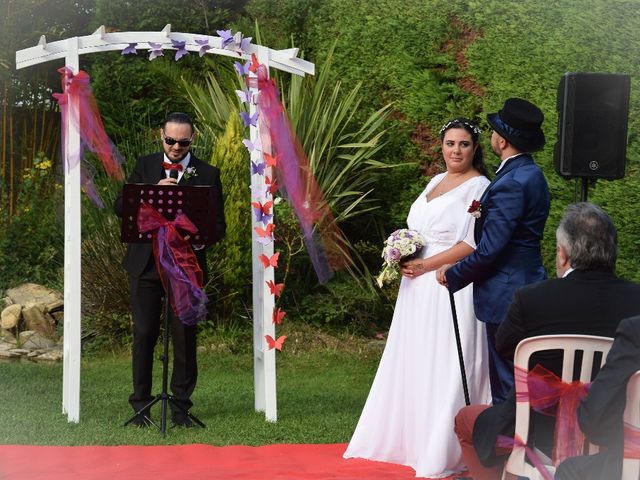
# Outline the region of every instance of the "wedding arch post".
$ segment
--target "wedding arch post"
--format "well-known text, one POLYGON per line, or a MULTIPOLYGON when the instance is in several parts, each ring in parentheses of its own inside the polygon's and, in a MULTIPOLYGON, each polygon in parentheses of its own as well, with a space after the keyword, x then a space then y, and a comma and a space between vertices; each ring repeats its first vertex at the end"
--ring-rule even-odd
MULTIPOLYGON (((203 42, 208 41, 206 53, 225 56, 248 61, 254 53, 261 64, 299 76, 316 73, 314 64, 297 57, 298 49, 274 50, 264 46, 249 43, 243 50, 225 48, 221 37, 188 33, 172 32, 169 23, 161 32, 107 32, 103 25, 91 35, 70 38, 50 43, 42 35, 37 46, 16 51, 16 69, 62 59, 74 75, 79 72, 79 56, 83 54, 120 50, 133 46, 138 51, 152 49, 150 43, 159 44, 163 50, 177 50, 171 40, 185 42, 184 49, 191 52, 201 52, 203 42)), ((63 163, 65 191, 64 212, 64 297, 65 307, 63 341, 63 381, 62 412, 66 414, 69 422, 80 422, 81 296, 81 197, 79 109, 79 101, 70 98, 69 114, 62 130, 66 131, 63 163)), ((275 336, 275 326, 271 320, 275 302, 266 282, 274 279, 273 269, 264 269, 258 259, 259 254, 273 256, 273 243, 264 245, 255 241, 255 227, 261 225, 252 215, 253 323, 255 410, 265 412, 265 420, 275 422, 277 418, 276 378, 275 369, 275 350, 266 348, 265 335, 275 336)), ((252 175, 252 186, 265 189, 264 176, 252 175)), ((250 139, 255 142, 260 137, 259 124, 250 128, 250 139)), ((256 149, 250 153, 252 161, 261 161, 262 153, 256 149)), ((254 97, 259 94, 256 85, 249 87, 254 97)), ((250 102, 250 115, 256 112, 255 102, 250 102)))

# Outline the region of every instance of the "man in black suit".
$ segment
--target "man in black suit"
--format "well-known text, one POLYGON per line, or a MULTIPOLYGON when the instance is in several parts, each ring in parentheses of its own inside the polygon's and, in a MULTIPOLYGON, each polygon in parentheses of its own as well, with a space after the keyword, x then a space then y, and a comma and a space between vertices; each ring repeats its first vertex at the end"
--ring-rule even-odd
POLYGON ((569 458, 559 465, 555 476, 555 480, 596 480, 621 478, 622 463, 624 448, 623 425, 627 383, 629 379, 640 367, 640 315, 623 320, 619 325, 612 347, 606 359, 606 363, 592 384, 587 397, 583 399, 578 409, 578 419, 581 428, 591 443, 598 444, 602 448, 598 454, 569 458))
MULTIPOLYGON (((146 406, 153 398, 151 394, 153 358, 155 346, 159 336, 164 291, 156 266, 150 243, 128 244, 123 265, 129 277, 133 322, 134 326, 132 359, 133 389, 129 401, 136 412, 146 406)), ((223 238, 226 229, 220 173, 218 169, 196 158, 190 150, 194 135, 194 127, 189 115, 177 112, 167 115, 160 132, 164 152, 139 157, 133 170, 126 183, 169 185, 207 185, 213 187, 216 205, 216 239, 223 238)), ((190 398, 195 388, 197 379, 196 342, 196 325, 183 325, 171 311, 173 354, 173 365, 170 385, 174 401, 187 411, 193 406, 190 398)), ((172 405, 172 421, 176 426, 192 427, 192 421, 186 413, 172 405)), ((206 247, 194 247, 194 252, 206 282, 207 274, 206 247)), ((147 426, 150 422, 150 412, 144 411, 133 419, 132 423, 139 426, 147 426)), ((122 192, 114 203, 114 212, 122 217, 122 192)))
MULTIPOLYGON (((497 331, 496 346, 501 355, 512 360, 515 348, 520 341, 531 336, 554 334, 580 334, 612 337, 620 321, 624 318, 640 313, 640 285, 620 279, 614 273, 617 250, 617 232, 609 216, 596 205, 584 202, 568 206, 557 230, 557 252, 556 256, 557 278, 524 287, 516 291, 506 318, 497 331)), ((476 480, 500 478, 502 468, 507 452, 495 450, 497 435, 513 436, 515 424, 515 387, 512 387, 506 401, 498 405, 473 405, 463 408, 456 417, 455 430, 461 445, 464 459, 472 477, 476 480)), ((536 418, 534 425, 536 446, 548 451, 553 435, 552 426, 542 418, 536 418)), ((546 356, 533 359, 556 374, 560 374, 561 356, 546 356)))

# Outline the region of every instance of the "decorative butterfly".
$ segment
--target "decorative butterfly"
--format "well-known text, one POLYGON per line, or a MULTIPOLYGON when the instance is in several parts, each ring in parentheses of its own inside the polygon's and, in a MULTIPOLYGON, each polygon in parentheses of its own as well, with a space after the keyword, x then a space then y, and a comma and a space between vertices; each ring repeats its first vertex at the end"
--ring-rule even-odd
POLYGON ((230 44, 234 42, 234 38, 232 34, 231 30, 216 30, 216 32, 219 36, 221 39, 221 48, 225 48, 230 44))
POLYGON ((261 142, 259 136, 256 141, 252 142, 248 139, 243 139, 242 142, 248 150, 250 152, 254 151, 255 150, 261 150, 262 147, 261 142))
POLYGON ((238 47, 241 52, 244 52, 248 47, 251 42, 252 38, 253 37, 245 37, 244 39, 243 37, 239 43, 239 47, 238 47))
POLYGON ((279 307, 277 309, 273 311, 272 318, 272 323, 279 325, 283 322, 282 321, 286 315, 286 312, 282 311, 279 307))
POLYGON ((257 74, 257 71, 260 64, 259 63, 257 58, 255 54, 252 53, 251 58, 251 63, 249 67, 249 69, 252 73, 257 74))
POLYGON ((160 56, 164 56, 162 49, 162 44, 160 43, 148 42, 149 46, 151 47, 150 50, 149 60, 151 61, 160 56))
POLYGON ((265 230, 260 227, 254 227, 254 229, 260 238, 261 237, 268 237, 266 236, 272 237, 274 233, 275 228, 275 224, 273 223, 268 223, 270 224, 267 224, 265 230))
POLYGON ((235 91, 239 98, 242 103, 245 103, 250 104, 252 100, 252 93, 248 90, 235 90, 235 91))
POLYGON ((251 194, 253 198, 263 199, 265 197, 266 193, 266 186, 260 183, 256 183, 258 184, 250 185, 251 194))
POLYGON ((127 47, 126 47, 121 51, 121 55, 137 54, 136 48, 137 44, 138 43, 129 43, 127 47))
POLYGON ((263 265, 265 269, 270 267, 277 268, 278 266, 278 259, 280 252, 276 252, 275 254, 270 257, 267 257, 267 256, 263 254, 259 255, 258 259, 260 260, 263 265))
MULTIPOLYGON (((284 288, 284 283, 280 283, 276 284, 271 280, 270 280, 266 282, 265 282, 268 286, 270 290, 271 294, 272 294, 279 298, 281 295, 284 288)), ((278 312, 283 312, 280 317, 280 313, 278 314, 279 316, 279 320, 280 320, 284 317, 285 313, 278 308, 278 312)), ((279 324, 282 323, 279 321, 277 322, 273 322, 279 324)), ((274 314, 276 313, 275 311, 274 314)))
POLYGON ((196 44, 200 45, 199 54, 200 57, 204 56, 208 50, 212 48, 209 44, 209 38, 204 38, 200 39, 196 38, 195 40, 196 44))
POLYGON ((265 335, 265 338, 267 342, 270 351, 274 348, 279 351, 282 351, 283 346, 285 341, 287 338, 286 334, 281 336, 276 340, 275 340, 269 335, 265 335))
POLYGON ((264 175, 264 170, 266 166, 264 162, 256 163, 252 161, 251 162, 251 173, 253 174, 264 175))
POLYGON ((271 213, 271 208, 273 205, 273 201, 268 201, 263 204, 259 202, 251 202, 251 204, 254 208, 254 212, 256 216, 256 222, 262 222, 266 225, 270 221, 273 216, 271 213))
POLYGON ((244 76, 248 75, 249 72, 248 67, 249 63, 243 64, 240 62, 236 61, 235 63, 234 61, 234 67, 240 76, 244 76))
POLYGON ((177 51, 176 50, 175 60, 177 61, 185 55, 189 54, 190 53, 185 49, 186 41, 179 41, 172 39, 171 38, 172 45, 177 51))
POLYGON ((265 176, 265 182, 268 188, 268 192, 273 195, 277 191, 279 187, 274 178, 273 182, 269 176, 265 176))
POLYGON ((278 155, 274 156, 272 156, 267 153, 263 153, 266 165, 270 167, 274 167, 277 166, 278 159, 278 155))
POLYGON ((243 121, 245 127, 246 126, 250 126, 250 125, 255 127, 257 125, 258 117, 258 112, 256 112, 252 115, 251 116, 246 112, 241 112, 240 115, 243 121))

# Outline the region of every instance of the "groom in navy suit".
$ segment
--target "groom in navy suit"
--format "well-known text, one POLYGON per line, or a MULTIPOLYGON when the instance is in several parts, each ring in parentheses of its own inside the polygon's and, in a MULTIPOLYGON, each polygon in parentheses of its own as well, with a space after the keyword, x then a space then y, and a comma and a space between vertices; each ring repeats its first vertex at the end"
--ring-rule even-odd
POLYGON ((495 347, 495 334, 507 311, 516 289, 525 285, 546 279, 542 261, 540 245, 550 205, 549 189, 543 173, 535 163, 531 153, 542 149, 546 141, 541 127, 544 117, 540 109, 524 99, 508 98, 500 112, 487 115, 487 119, 493 130, 491 141, 492 149, 501 160, 496 176, 479 199, 480 205, 476 211, 475 238, 477 246, 475 251, 455 265, 444 265, 437 272, 438 281, 455 293, 473 281, 474 287, 474 306, 476 317, 485 323, 488 341, 490 377, 493 403, 498 404, 504 401, 513 383, 513 367, 512 362, 499 356, 495 347))

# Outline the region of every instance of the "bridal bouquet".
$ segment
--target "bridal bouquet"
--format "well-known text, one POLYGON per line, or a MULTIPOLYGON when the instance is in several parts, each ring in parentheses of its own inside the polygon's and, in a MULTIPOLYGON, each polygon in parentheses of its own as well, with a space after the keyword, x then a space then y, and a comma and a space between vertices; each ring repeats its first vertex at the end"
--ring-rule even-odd
POLYGON ((400 270, 399 264, 401 260, 405 260, 417 255, 427 243, 419 232, 408 229, 401 229, 394 231, 387 239, 381 255, 384 260, 383 267, 377 279, 378 286, 381 288, 387 283, 397 278, 400 270))

